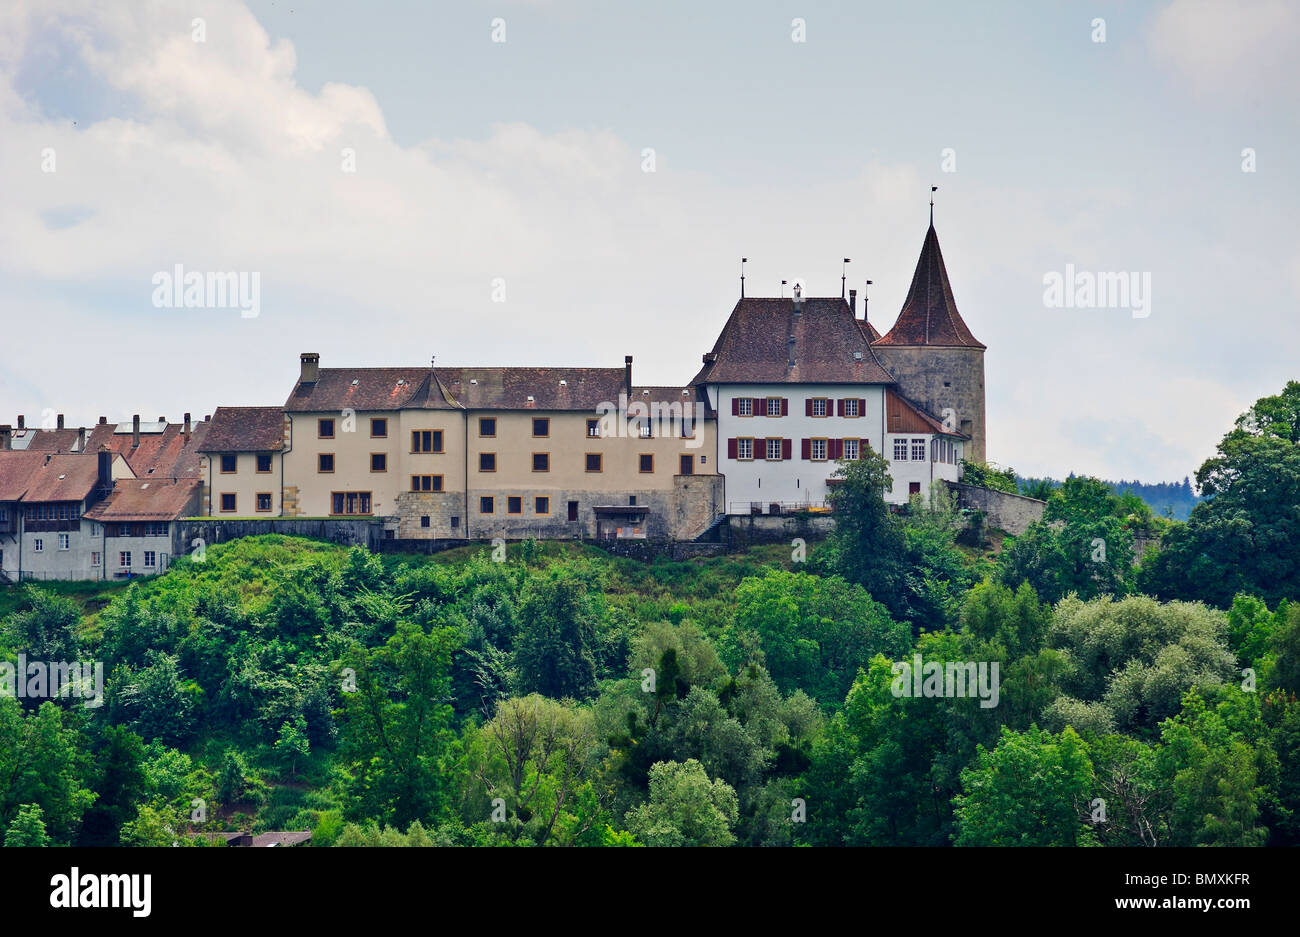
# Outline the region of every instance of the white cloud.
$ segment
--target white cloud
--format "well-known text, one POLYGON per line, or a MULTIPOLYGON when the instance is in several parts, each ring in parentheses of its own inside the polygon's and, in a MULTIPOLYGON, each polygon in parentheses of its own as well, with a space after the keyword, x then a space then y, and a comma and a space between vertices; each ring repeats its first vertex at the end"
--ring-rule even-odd
POLYGON ((1300 42, 1300 6, 1289 0, 1239 0, 1230 4, 1214 0, 1175 0, 1155 15, 1149 35, 1150 46, 1156 57, 1170 66, 1198 92, 1238 101, 1242 96, 1256 94, 1272 87, 1290 88, 1293 93, 1300 80, 1300 62, 1295 51, 1300 42))
MULTIPOLYGON (((9 183, 0 206, 0 297, 9 340, 0 352, 0 391, 6 403, 34 414, 49 406, 79 421, 283 401, 296 374, 298 351, 319 350, 325 366, 439 363, 617 365, 632 352, 640 381, 685 381, 696 371, 736 299, 739 256, 747 254, 750 295, 776 295, 780 279, 807 278, 812 294, 836 294, 842 256, 852 256, 850 288, 872 278, 872 320, 883 329, 892 323, 908 287, 924 230, 929 177, 909 163, 872 160, 854 177, 793 186, 775 177, 751 189, 730 184, 723 166, 713 178, 677 171, 671 151, 657 153, 658 172, 642 173, 640 147, 603 128, 545 132, 518 121, 497 125, 488 136, 399 145, 388 133, 381 104, 367 89, 331 82, 312 93, 296 84, 297 53, 290 42, 272 39, 242 4, 206 2, 207 43, 191 42, 189 16, 163 3, 6 5, 0 16, 0 172, 9 183), (257 270, 262 280, 262 317, 244 321, 237 310, 158 310, 150 305, 152 274, 180 263, 188 270, 257 270), (84 75, 100 95, 87 105, 67 86, 33 81, 35 57, 57 74, 84 75), (491 302, 492 279, 506 280, 508 303, 491 302), (40 172, 40 152, 57 152, 57 173, 40 172), (342 172, 342 149, 355 150, 356 173, 342 172)), ((1189 361, 1152 352, 1151 338, 1173 307, 1159 307, 1149 327, 1117 315, 1069 322, 1043 313, 1040 276, 1073 257, 1097 266, 1145 256, 1146 231, 1119 229, 1113 221, 1132 210, 1128 189, 1096 186, 1049 194, 993 186, 970 177, 943 183, 936 209, 959 308, 989 349, 990 455, 1029 474, 1081 471, 1174 478, 1194 470, 1245 403, 1209 374, 1188 381, 1189 361)))

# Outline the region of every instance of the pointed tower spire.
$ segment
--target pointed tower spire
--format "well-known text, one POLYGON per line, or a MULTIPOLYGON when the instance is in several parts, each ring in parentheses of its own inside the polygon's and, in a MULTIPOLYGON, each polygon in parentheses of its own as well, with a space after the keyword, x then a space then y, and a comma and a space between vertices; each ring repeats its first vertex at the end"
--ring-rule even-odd
POLYGON ((974 337, 958 312, 935 230, 932 222, 926 234, 910 289, 897 319, 890 331, 879 340, 880 345, 921 345, 987 347, 974 337))

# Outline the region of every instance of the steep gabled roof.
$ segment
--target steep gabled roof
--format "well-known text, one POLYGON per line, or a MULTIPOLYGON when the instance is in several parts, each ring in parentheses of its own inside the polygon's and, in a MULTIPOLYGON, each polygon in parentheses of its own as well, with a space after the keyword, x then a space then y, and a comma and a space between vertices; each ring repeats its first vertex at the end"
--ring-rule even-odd
POLYGON ((798 315, 792 298, 742 298, 735 306, 704 365, 691 383, 894 383, 894 378, 877 358, 847 302, 841 298, 805 298, 800 305, 798 315), (795 364, 791 365, 791 336, 795 364))
POLYGON ((208 431, 199 452, 274 452, 283 448, 284 426, 285 422, 282 407, 218 407, 213 415, 208 431))
POLYGON ((44 465, 46 454, 42 452, 10 451, 0 451, 0 502, 12 502, 21 500, 38 470, 44 465))
POLYGON ((871 322, 864 320, 855 320, 858 324, 859 328, 863 333, 866 340, 873 343, 880 340, 881 335, 871 322))
POLYGON ((48 502, 83 501, 94 489, 98 480, 98 459, 94 453, 52 454, 32 475, 23 498, 24 502, 48 502))
POLYGON ((934 227, 932 223, 927 232, 910 289, 897 319, 888 333, 878 340, 879 345, 916 345, 986 347, 973 336, 958 312, 934 227))

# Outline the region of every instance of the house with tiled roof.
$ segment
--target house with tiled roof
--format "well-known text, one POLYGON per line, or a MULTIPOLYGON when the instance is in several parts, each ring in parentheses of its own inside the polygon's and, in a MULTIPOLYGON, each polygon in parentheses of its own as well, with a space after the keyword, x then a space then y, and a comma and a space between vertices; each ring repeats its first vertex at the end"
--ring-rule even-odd
POLYGON ((930 227, 908 298, 893 329, 883 336, 865 319, 856 318, 856 295, 849 299, 803 297, 798 286, 792 298, 740 298, 694 380, 718 413, 718 459, 724 478, 728 514, 773 513, 804 507, 825 508, 837 464, 873 450, 888 459, 893 485, 886 498, 901 505, 914 495, 927 496, 934 481, 957 481, 961 458, 969 458, 976 426, 983 433, 983 345, 976 342, 956 311, 934 231, 930 227), (978 360, 947 360, 950 344, 958 356, 978 351, 978 360), (952 390, 955 383, 969 398, 952 390))
POLYGON ((284 483, 282 456, 289 444, 290 421, 280 406, 255 407, 218 407, 213 414, 203 441, 198 448, 203 488, 199 513, 214 516, 218 514, 280 516, 284 483))
POLYGON ((146 477, 116 480, 110 493, 83 515, 99 527, 104 578, 129 578, 165 572, 173 556, 187 548, 180 538, 178 525, 181 518, 200 513, 202 481, 197 478, 146 477))
MULTIPOLYGON (((384 517, 386 535, 394 539, 543 538, 654 536, 689 538, 707 527, 719 512, 713 413, 694 386, 634 386, 631 355, 621 368, 494 367, 320 368, 318 354, 303 353, 299 378, 283 408, 289 432, 283 455, 283 516, 384 517)), ((216 476, 213 503, 223 510, 216 476)))
POLYGON ((111 451, 63 453, 0 450, 0 504, 7 518, 0 535, 0 571, 9 582, 20 578, 69 580, 102 578, 104 573, 103 525, 87 515, 112 492, 115 480, 132 477, 126 461, 111 451))

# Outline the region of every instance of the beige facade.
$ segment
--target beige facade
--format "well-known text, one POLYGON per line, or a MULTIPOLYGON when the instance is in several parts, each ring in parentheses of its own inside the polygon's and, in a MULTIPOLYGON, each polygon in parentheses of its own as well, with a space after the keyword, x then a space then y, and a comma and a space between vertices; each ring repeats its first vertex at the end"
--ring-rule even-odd
POLYGON ((211 516, 279 516, 281 512, 282 494, 282 453, 233 452, 229 453, 205 453, 201 458, 201 477, 203 481, 202 505, 204 512, 211 516))
POLYGON ((472 410, 414 408, 386 411, 319 411, 290 413, 291 442, 284 454, 285 516, 370 515, 396 519, 389 525, 398 539, 596 535, 595 507, 635 504, 649 507, 656 517, 650 529, 676 533, 707 526, 713 515, 695 502, 708 501, 706 480, 683 486, 680 476, 716 476, 716 422, 708 419, 695 427, 690 438, 680 436, 680 426, 652 427, 650 436, 594 411, 472 410))

